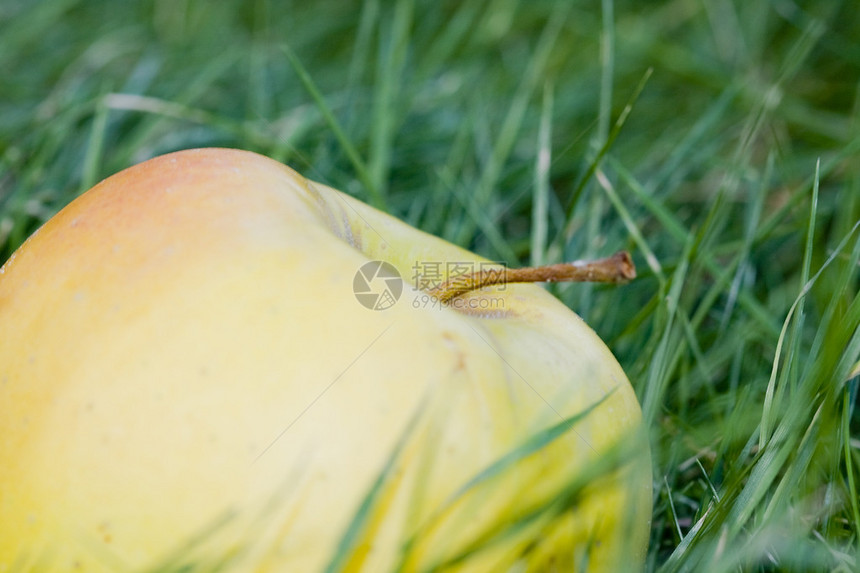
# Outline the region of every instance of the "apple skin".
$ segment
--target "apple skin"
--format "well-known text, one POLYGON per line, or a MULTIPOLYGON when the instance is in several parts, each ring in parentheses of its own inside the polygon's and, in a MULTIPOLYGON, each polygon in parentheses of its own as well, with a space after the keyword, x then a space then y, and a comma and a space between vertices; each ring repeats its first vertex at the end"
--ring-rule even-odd
POLYGON ((222 563, 241 571, 422 571, 447 563, 446 571, 573 570, 587 562, 590 571, 611 571, 641 566, 648 534, 651 502, 651 468, 647 445, 581 490, 569 505, 505 531, 503 526, 552 503, 577 476, 617 444, 642 437, 640 407, 624 373, 605 345, 579 317, 537 285, 508 285, 471 292, 442 309, 412 286, 417 267, 436 262, 482 263, 485 259, 420 231, 254 152, 203 148, 160 156, 114 175, 82 195, 40 228, 0 270, 0 570, 114 571, 188 562, 201 566, 222 563), (371 259, 393 263, 404 279, 403 295, 390 310, 372 311, 359 304, 351 291, 356 270, 371 259), (600 402, 570 431, 463 494, 465 484, 530 437, 600 402), (502 530, 501 542, 480 543, 502 530))

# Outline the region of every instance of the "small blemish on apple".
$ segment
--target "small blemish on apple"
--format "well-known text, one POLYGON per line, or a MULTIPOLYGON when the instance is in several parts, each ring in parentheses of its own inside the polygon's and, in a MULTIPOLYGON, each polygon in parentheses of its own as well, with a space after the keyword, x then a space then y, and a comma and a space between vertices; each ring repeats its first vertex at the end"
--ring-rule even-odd
POLYGON ((107 522, 103 522, 98 525, 97 530, 100 535, 105 543, 111 543, 112 537, 110 530, 110 524, 107 522))

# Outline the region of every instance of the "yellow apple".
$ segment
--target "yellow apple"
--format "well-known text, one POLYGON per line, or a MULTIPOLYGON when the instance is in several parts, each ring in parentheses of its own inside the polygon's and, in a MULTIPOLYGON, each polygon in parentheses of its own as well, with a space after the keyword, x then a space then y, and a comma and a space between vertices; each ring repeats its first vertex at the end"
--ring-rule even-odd
POLYGON ((260 155, 236 150, 202 148, 158 157, 114 175, 78 198, 42 227, 0 268, 0 571, 127 571, 131 570, 324 571, 613 571, 642 565, 649 525, 652 473, 638 403, 625 374, 606 346, 580 318, 536 284, 504 284, 474 289, 441 299, 427 294, 463 269, 499 269, 476 255, 427 234, 260 155))

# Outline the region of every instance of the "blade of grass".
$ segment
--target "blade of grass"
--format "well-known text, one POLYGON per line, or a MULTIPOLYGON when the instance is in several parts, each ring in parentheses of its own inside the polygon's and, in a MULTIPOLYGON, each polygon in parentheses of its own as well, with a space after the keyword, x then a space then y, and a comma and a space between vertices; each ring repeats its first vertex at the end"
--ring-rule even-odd
POLYGON ((497 225, 486 210, 481 209, 475 200, 457 181, 447 179, 447 187, 449 191, 465 210, 470 219, 481 231, 483 235, 489 242, 491 246, 503 261, 510 266, 519 266, 519 258, 507 239, 503 236, 497 225))
POLYGON ((380 43, 372 113, 370 137, 370 155, 368 163, 369 176, 377 192, 384 198, 387 194, 387 187, 391 165, 396 122, 399 115, 398 92, 403 80, 410 35, 410 28, 413 17, 414 7, 412 0, 398 0, 395 5, 390 30, 385 30, 389 37, 380 34, 380 43))
POLYGON ((600 47, 601 70, 597 133, 595 143, 598 150, 606 143, 609 133, 613 95, 613 82, 615 71, 615 27, 614 4, 613 0, 601 0, 601 24, 600 47))
POLYGON ((422 536, 426 536, 443 522, 443 517, 472 492, 499 477, 525 459, 536 454, 563 436, 568 434, 577 424, 584 419, 613 393, 610 392, 583 410, 556 423, 530 436, 519 445, 510 450, 478 472, 461 486, 445 501, 432 514, 416 531, 406 543, 405 555, 409 553, 409 548, 419 542, 422 536))
POLYGON ((734 278, 728 292, 724 311, 721 320, 720 331, 725 332, 728 326, 739 295, 743 291, 742 287, 747 273, 750 256, 752 249, 756 230, 760 222, 767 193, 767 187, 770 183, 774 164, 774 154, 769 154, 758 190, 752 197, 752 206, 748 210, 742 246, 738 254, 739 258, 734 278))
POLYGON ((380 189, 376 187, 373 179, 365 163, 343 129, 313 80, 296 55, 288 45, 284 44, 282 49, 292 67, 319 110, 326 123, 332 131, 354 168, 357 176, 367 191, 370 201, 375 207, 385 210, 385 200, 380 189))
POLYGON ((670 512, 677 536, 678 541, 682 540, 684 536, 679 522, 675 506, 671 489, 671 488, 665 475, 664 478, 664 485, 666 492, 666 497, 669 504, 669 508, 670 512))
MULTIPOLYGON (((212 89, 213 84, 227 74, 239 61, 242 53, 238 51, 226 50, 222 57, 214 58, 206 66, 195 70, 180 93, 169 100, 143 94, 115 94, 119 96, 162 102, 169 108, 190 110, 196 107, 191 103, 198 100, 203 94, 212 89)), ((167 120, 171 115, 162 117, 156 112, 151 119, 125 135, 119 143, 115 154, 122 158, 122 167, 139 160, 139 151, 149 147, 152 140, 159 131, 171 127, 167 120)), ((205 124, 216 120, 216 114, 199 110, 197 119, 190 119, 205 124)), ((234 123, 224 121, 225 125, 234 123)))
MULTIPOLYGON (((856 396, 856 381, 852 386, 846 385, 843 390, 841 426, 844 464, 847 478, 848 496, 850 504, 854 530, 860 532, 860 497, 855 480, 855 469, 852 460, 850 440, 851 436, 850 425, 852 405, 856 396)), ((860 537, 855 537, 855 548, 860 549, 860 537)), ((853 371, 849 376, 853 379, 857 374, 853 371)))
MULTIPOLYGON (((591 144, 592 150, 598 152, 607 143, 612 112, 615 51, 615 24, 613 0, 601 0, 600 65, 600 87, 598 101, 598 115, 597 130, 591 144)), ((602 231, 602 214, 604 210, 604 199, 602 194, 593 193, 588 195, 588 203, 584 225, 584 250, 577 250, 587 258, 597 257, 596 247, 600 242, 602 231)), ((579 287, 576 307, 577 311, 586 316, 590 315, 593 304, 594 285, 586 284, 579 287)))
POLYGON ((730 112, 731 106, 737 99, 742 90, 742 84, 738 82, 732 82, 722 91, 701 115, 697 117, 695 122, 678 144, 674 146, 667 159, 658 166, 658 172, 651 180, 650 189, 654 189, 654 194, 663 195, 677 186, 677 182, 682 180, 702 162, 697 157, 703 149, 707 151, 703 160, 713 156, 713 152, 707 145, 707 140, 715 137, 715 133, 720 130, 719 122, 724 121, 730 112))
MULTIPOLYGON (((620 440, 599 457, 582 468, 577 468, 561 489, 535 505, 527 506, 518 505, 514 514, 492 522, 492 526, 470 540, 458 551, 439 562, 433 564, 425 571, 437 571, 468 562, 469 558, 493 547, 508 545, 515 548, 523 542, 516 537, 523 532, 529 532, 528 537, 534 536, 537 531, 545 531, 554 520, 570 515, 571 511, 575 511, 580 498, 589 486, 608 478, 625 463, 639 454, 643 446, 643 435, 620 440)), ((491 479, 505 469, 500 467, 480 481, 471 484, 472 489, 483 484, 485 479, 491 479)), ((537 454, 543 446, 529 455, 537 454)), ((545 439, 536 434, 538 441, 545 439)), ((542 562, 543 568, 548 565, 542 562)))
POLYGON ((766 523, 779 511, 790 505, 788 497, 796 493, 799 481, 808 470, 815 452, 817 434, 819 430, 818 422, 825 405, 821 403, 815 411, 792 456, 792 463, 787 465, 787 470, 780 480, 769 499, 760 518, 762 523, 766 523))
POLYGON ((356 104, 360 101, 358 90, 359 83, 367 72, 367 62, 371 61, 371 39, 379 18, 380 4, 379 0, 364 0, 362 6, 356 37, 353 47, 345 89, 351 96, 347 98, 346 115, 347 132, 353 133, 356 126, 357 114, 356 104))
POLYGON ((651 360, 647 376, 646 393, 642 401, 643 419, 646 427, 652 427, 656 422, 657 414, 664 397, 665 392, 669 382, 668 378, 677 360, 670 357, 670 349, 675 350, 676 357, 682 345, 678 343, 678 337, 675 327, 675 321, 690 262, 689 258, 692 253, 692 242, 688 242, 683 255, 671 279, 669 292, 664 303, 665 321, 657 348, 651 360))
MULTIPOLYGON (((791 307, 777 342, 777 347, 772 369, 765 396, 761 421, 761 431, 759 437, 759 448, 763 449, 771 435, 771 429, 782 412, 781 404, 782 395, 789 390, 782 386, 778 389, 776 384, 778 367, 779 367, 784 339, 793 314, 797 311, 798 316, 795 322, 795 337, 804 320, 802 315, 804 296, 812 287, 808 277, 813 245, 812 240, 814 233, 814 222, 817 211, 819 162, 816 166, 816 176, 810 208, 810 215, 807 234, 806 249, 803 262, 801 295, 791 307)), ((790 354, 796 356, 799 351, 799 340, 792 346, 790 354)))
POLYGON ((552 155, 551 141, 552 137, 553 91, 552 81, 544 84, 543 100, 538 138, 534 182, 532 208, 531 255, 530 266, 539 266, 544 264, 546 251, 548 231, 548 213, 550 186, 550 171, 552 155))
POLYGON ((629 211, 623 203, 617 193, 613 185, 601 169, 597 169, 595 176, 599 185, 604 191, 618 214, 621 218, 628 232, 639 249, 645 257, 646 263, 658 281, 661 291, 665 291, 667 285, 667 281, 657 257, 648 244, 629 211))
MULTIPOLYGON (((749 481, 744 487, 735 504, 729 518, 735 534, 746 524, 758 504, 764 497, 789 455, 793 453, 795 440, 792 435, 791 429, 798 419, 796 410, 810 407, 810 396, 803 399, 790 401, 788 410, 781 412, 780 421, 772 432, 765 423, 765 413, 762 418, 762 429, 759 441, 761 455, 752 470, 749 481), (765 435, 765 431, 770 431, 770 435, 765 435)), ((789 310, 780 336, 783 340, 796 309, 822 274, 833 262, 848 244, 860 225, 859 220, 850 234, 845 237, 816 273, 805 285, 789 310)), ((772 393, 781 352, 781 341, 780 341, 767 391, 772 393)), ((775 420, 775 415, 769 411, 766 415, 775 420)), ((770 408, 770 403, 766 403, 766 408, 770 408)), ((800 358, 793 355, 796 360, 800 358)))
POLYGON ((615 391, 611 391, 581 411, 531 436, 520 445, 491 464, 466 483, 451 497, 446 505, 452 504, 465 495, 468 491, 489 480, 513 466, 526 457, 533 455, 572 430, 574 426, 589 416, 595 409, 612 395, 615 391))
MULTIPOLYGON (((566 205, 565 210, 568 225, 558 242, 568 242, 572 233, 573 214, 580 198, 586 186, 619 135, 631 112, 635 103, 643 91, 653 72, 653 68, 648 68, 616 121, 605 142, 592 161, 587 171, 575 188, 566 205)), ((556 247, 560 249, 561 245, 556 247)))
POLYGON ((454 4, 454 9, 434 38, 432 44, 426 49, 424 56, 418 64, 417 76, 424 77, 431 76, 439 70, 444 69, 457 59, 457 48, 468 44, 470 40, 474 40, 476 28, 481 17, 486 15, 487 7, 485 2, 463 2, 454 4))
POLYGON ((404 429, 374 480, 365 494, 341 537, 331 558, 324 569, 325 573, 336 573, 347 570, 358 569, 366 554, 372 547, 372 542, 366 538, 372 536, 374 527, 377 523, 379 511, 389 502, 395 491, 386 491, 387 487, 396 489, 400 476, 396 469, 401 462, 404 451, 417 430, 425 409, 422 404, 416 411, 404 429))
MULTIPOLYGON (((490 202, 502 172, 504 165, 511 153, 521 128, 529 102, 540 81, 544 79, 547 65, 570 8, 567 3, 557 3, 546 23, 529 62, 522 80, 519 84, 498 132, 494 137, 492 150, 482 171, 481 176, 473 193, 474 202, 479 209, 485 210, 490 202)), ((470 218, 465 220, 457 235, 456 243, 465 245, 475 231, 476 221, 470 218)))
MULTIPOLYGON (((671 234, 676 241, 685 243, 693 240, 693 235, 678 221, 677 217, 655 199, 651 197, 629 172, 618 162, 610 159, 610 164, 640 201, 671 234)), ((717 298, 732 282, 732 274, 740 262, 740 258, 737 254, 728 264, 717 262, 709 252, 704 252, 701 257, 706 269, 715 276, 714 288, 708 298, 711 304, 705 305, 700 305, 700 309, 709 308, 717 298)), ((774 336, 778 335, 780 328, 766 308, 746 291, 741 291, 738 295, 738 300, 745 310, 770 334, 774 336)), ((694 318, 693 322, 697 324, 703 319, 703 315, 694 318)), ((763 239, 763 235, 757 234, 757 240, 763 239)))
POLYGON ((99 98, 99 102, 96 104, 95 113, 93 118, 89 141, 84 158, 83 165, 83 171, 79 188, 81 193, 89 189, 97 183, 100 178, 100 163, 102 155, 107 128, 107 122, 109 114, 109 110, 104 98, 99 98))
MULTIPOLYGON (((143 573, 164 573, 194 571, 199 570, 199 565, 189 562, 189 556, 194 555, 195 550, 204 544, 217 533, 223 530, 236 520, 239 515, 234 511, 227 511, 213 520, 203 528, 185 541, 168 555, 157 561, 154 566, 142 569, 143 573)), ((229 562, 234 555, 228 550, 220 557, 221 563, 229 562)), ((209 564, 208 569, 217 571, 219 567, 213 567, 209 564)))

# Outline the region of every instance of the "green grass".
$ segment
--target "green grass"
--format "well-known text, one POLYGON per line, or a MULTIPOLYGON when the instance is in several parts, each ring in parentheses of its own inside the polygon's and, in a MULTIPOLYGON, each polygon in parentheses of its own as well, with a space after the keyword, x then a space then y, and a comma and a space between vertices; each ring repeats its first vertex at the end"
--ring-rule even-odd
POLYGON ((648 571, 848 571, 860 568, 860 414, 856 410, 860 348, 860 21, 849 1, 699 0, 569 2, 324 0, 316 2, 152 0, 138 3, 97 0, 4 0, 0 5, 0 258, 4 260, 38 225, 97 180, 153 155, 187 147, 228 146, 254 150, 288 163, 307 176, 345 190, 433 233, 512 265, 606 255, 625 247, 633 252, 641 278, 625 287, 557 286, 552 291, 587 320, 612 348, 634 385, 649 425, 654 459, 654 510, 648 571))

